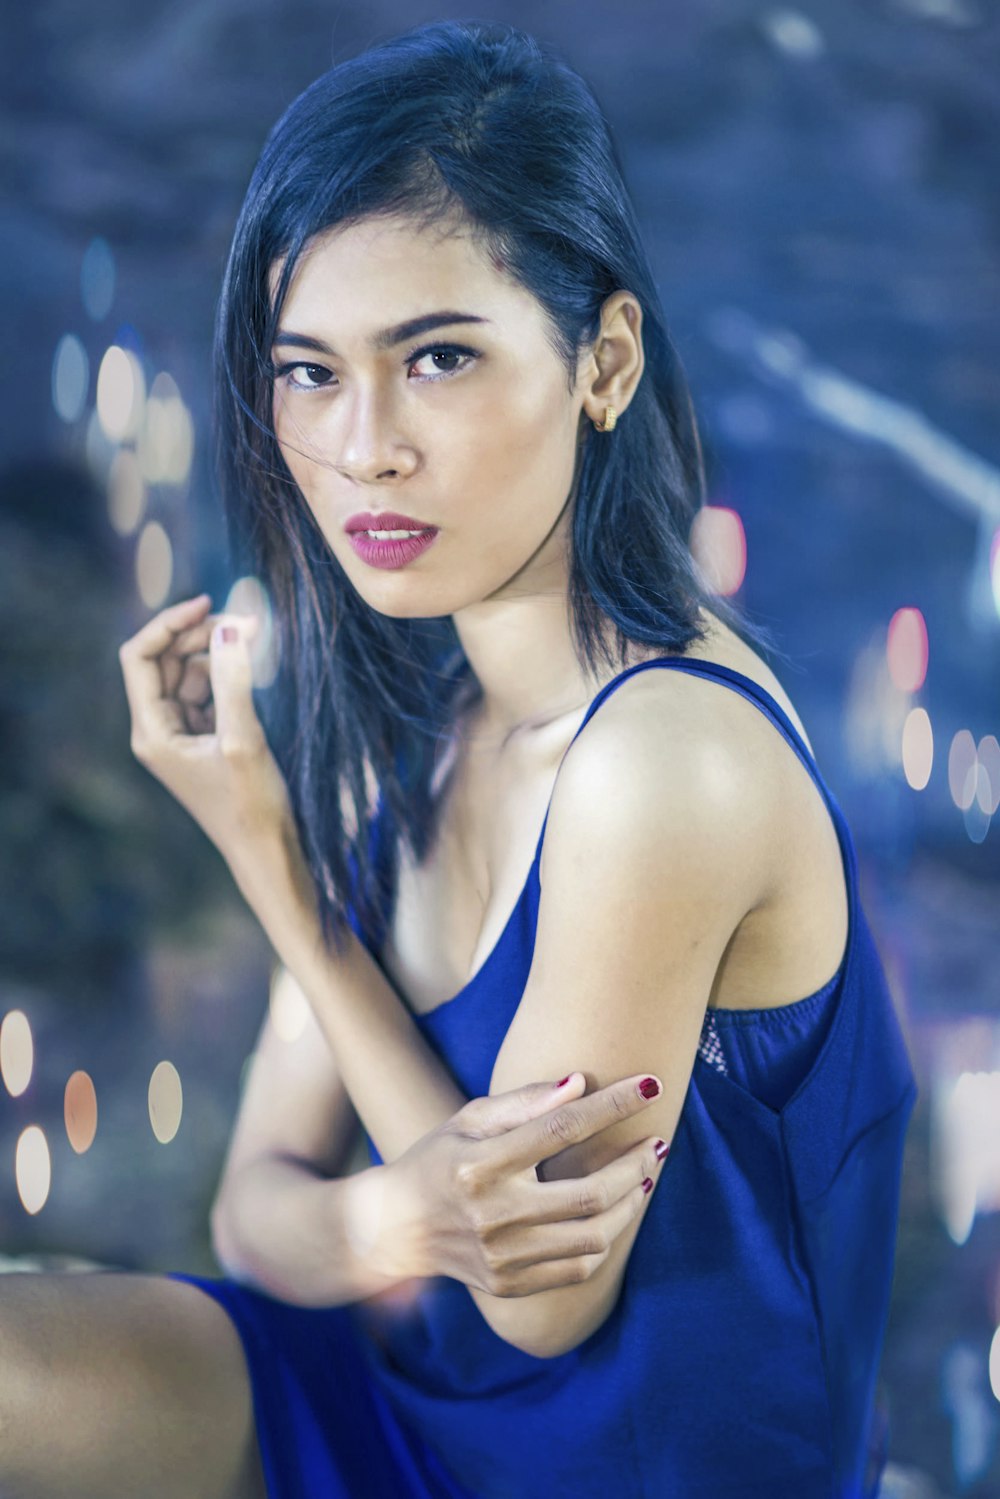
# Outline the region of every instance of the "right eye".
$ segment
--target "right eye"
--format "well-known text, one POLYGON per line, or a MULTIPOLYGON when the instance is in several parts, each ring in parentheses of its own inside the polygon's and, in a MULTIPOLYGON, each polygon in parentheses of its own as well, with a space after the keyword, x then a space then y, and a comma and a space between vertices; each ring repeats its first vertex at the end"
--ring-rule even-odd
POLYGON ((303 391, 319 389, 328 384, 332 378, 332 373, 327 367, 312 363, 296 362, 281 366, 275 372, 275 378, 284 380, 287 386, 303 391))

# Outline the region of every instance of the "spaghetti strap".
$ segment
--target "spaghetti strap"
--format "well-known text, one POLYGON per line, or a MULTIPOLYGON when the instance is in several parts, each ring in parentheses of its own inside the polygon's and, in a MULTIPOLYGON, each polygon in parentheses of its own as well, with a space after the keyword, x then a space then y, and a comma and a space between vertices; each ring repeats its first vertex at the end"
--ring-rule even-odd
MULTIPOLYGON (((835 802, 820 772, 814 757, 788 716, 771 694, 752 678, 720 663, 690 657, 664 656, 637 663, 615 676, 596 694, 567 748, 567 752, 604 701, 630 677, 651 668, 663 667, 709 677, 739 693, 757 706, 772 722, 798 756, 815 782, 836 822, 838 814, 835 802)), ((535 853, 536 866, 540 857, 551 802, 550 798, 535 853)))

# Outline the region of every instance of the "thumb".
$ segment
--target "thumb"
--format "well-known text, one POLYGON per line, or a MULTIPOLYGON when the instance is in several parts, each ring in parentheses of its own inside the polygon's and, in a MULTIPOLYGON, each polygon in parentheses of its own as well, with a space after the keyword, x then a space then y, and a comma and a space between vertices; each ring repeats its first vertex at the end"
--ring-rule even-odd
POLYGON ((532 1083, 504 1093, 473 1099, 462 1111, 464 1119, 478 1137, 485 1138, 505 1133, 569 1101, 579 1098, 586 1090, 586 1079, 582 1072, 573 1072, 560 1083, 546 1082, 532 1083))
POLYGON ((250 627, 255 621, 244 621, 230 615, 221 619, 212 631, 210 646, 209 670, 215 713, 216 736, 223 753, 257 747, 263 732, 252 699, 253 677, 249 643, 250 627))

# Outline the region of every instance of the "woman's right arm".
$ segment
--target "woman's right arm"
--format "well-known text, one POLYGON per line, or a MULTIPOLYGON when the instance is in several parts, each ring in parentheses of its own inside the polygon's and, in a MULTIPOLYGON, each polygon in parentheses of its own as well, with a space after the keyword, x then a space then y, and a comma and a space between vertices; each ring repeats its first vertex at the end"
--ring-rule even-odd
POLYGON ((268 1011, 255 1048, 211 1216, 213 1248, 226 1275, 290 1303, 326 1307, 365 1299, 413 1278, 442 1274, 504 1298, 588 1279, 605 1259, 613 1241, 636 1218, 661 1166, 650 1141, 632 1149, 583 1180, 540 1181, 535 1163, 558 1162, 560 1153, 648 1105, 628 1078, 583 1098, 579 1072, 562 1088, 543 1082, 469 1103, 394 1162, 342 1176, 358 1137, 358 1121, 324 1034, 310 1008, 305 1026, 295 1041, 281 1039, 268 1011))
POLYGON ((225 1274, 285 1301, 309 1306, 332 1305, 363 1299, 395 1283, 372 1270, 366 1256, 359 1255, 346 1226, 355 1220, 350 1208, 362 1175, 342 1176, 358 1137, 358 1121, 327 1041, 311 1010, 305 1005, 306 1019, 300 1034, 292 1041, 279 1036, 269 1010, 258 1035, 210 1219, 213 1249, 225 1274))

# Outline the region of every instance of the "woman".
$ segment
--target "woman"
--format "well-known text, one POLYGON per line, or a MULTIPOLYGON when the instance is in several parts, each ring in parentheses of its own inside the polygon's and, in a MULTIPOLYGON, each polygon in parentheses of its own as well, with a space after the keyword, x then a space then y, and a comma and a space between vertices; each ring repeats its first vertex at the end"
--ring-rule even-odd
POLYGON ((211 614, 206 596, 167 608, 121 648, 136 753, 211 836, 313 1011, 305 1036, 289 1046, 265 1020, 212 1216, 223 1278, 114 1276, 22 1288, 7 1304, 3 1337, 26 1369, 37 1341, 66 1351, 30 1388, 46 1391, 47 1443, 15 1440, 3 1477, 33 1493, 318 1496, 838 1496, 875 1493, 878 1462, 869 1452, 874 1384, 888 1303, 902 1144, 915 1093, 909 1063, 858 895, 853 844, 790 701, 758 650, 764 637, 703 585, 687 545, 704 486, 695 422, 605 122, 582 80, 512 28, 448 22, 418 29, 330 71, 292 105, 267 142, 236 229, 217 326, 220 444, 235 565, 266 585, 280 646, 275 684, 253 698, 249 622, 211 614), (358 1120, 372 1166, 343 1176, 358 1120), (72 1377, 98 1363, 97 1393, 72 1377))

